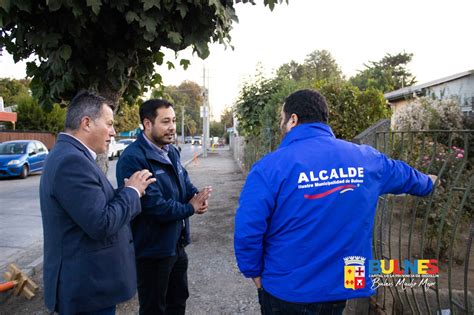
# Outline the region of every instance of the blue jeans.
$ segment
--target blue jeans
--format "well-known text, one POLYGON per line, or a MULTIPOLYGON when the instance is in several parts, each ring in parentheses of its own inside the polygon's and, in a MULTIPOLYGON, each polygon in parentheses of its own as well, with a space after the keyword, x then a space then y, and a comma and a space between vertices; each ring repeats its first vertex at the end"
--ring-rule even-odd
POLYGON ((78 313, 75 315, 115 315, 116 310, 116 306, 111 307, 100 310, 91 312, 84 312, 78 313))
POLYGON ((301 314, 310 315, 341 315, 345 307, 346 301, 316 302, 318 303, 295 303, 284 301, 273 296, 262 288, 258 290, 259 303, 260 303, 262 315, 276 315, 280 314, 289 315, 297 315, 301 314))

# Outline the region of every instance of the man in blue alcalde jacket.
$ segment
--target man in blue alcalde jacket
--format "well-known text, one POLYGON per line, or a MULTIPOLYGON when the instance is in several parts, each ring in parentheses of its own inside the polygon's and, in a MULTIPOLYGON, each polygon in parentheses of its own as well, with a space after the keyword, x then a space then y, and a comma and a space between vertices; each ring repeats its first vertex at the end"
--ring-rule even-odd
POLYGON ((258 289, 263 314, 273 314, 274 310, 286 314, 342 314, 347 299, 370 296, 374 293, 367 275, 359 281, 357 288, 347 288, 344 283, 345 257, 347 262, 369 260, 371 256, 371 239, 377 200, 380 195, 407 193, 424 197, 431 192, 435 178, 421 173, 401 161, 391 160, 371 147, 336 139, 327 123, 328 111, 326 100, 318 92, 311 90, 301 90, 292 94, 286 99, 281 112, 281 126, 285 136, 279 148, 256 163, 249 174, 240 197, 240 204, 236 214, 234 245, 239 268, 245 276, 253 279, 258 289))
POLYGON ((181 164, 179 152, 173 145, 176 129, 176 119, 173 105, 166 100, 154 99, 144 102, 140 107, 140 118, 144 129, 136 141, 128 146, 118 161, 116 174, 118 182, 122 182, 137 170, 142 169, 149 169, 157 180, 147 188, 145 196, 141 200, 142 213, 135 218, 131 224, 135 248, 136 258, 139 302, 140 306, 139 315, 148 314, 152 315, 169 314, 185 314, 186 301, 189 295, 187 277, 188 258, 184 248, 190 242, 189 231, 189 217, 195 213, 202 214, 206 212, 208 205, 207 200, 210 195, 211 187, 206 187, 200 192, 191 182, 187 172, 181 164))

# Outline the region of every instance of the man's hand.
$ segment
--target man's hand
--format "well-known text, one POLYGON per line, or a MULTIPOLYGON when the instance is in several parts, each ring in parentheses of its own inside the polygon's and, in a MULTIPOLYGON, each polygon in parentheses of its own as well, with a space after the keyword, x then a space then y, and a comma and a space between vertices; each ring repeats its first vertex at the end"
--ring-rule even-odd
POLYGON ((189 202, 193 207, 195 211, 195 213, 199 214, 203 214, 207 212, 208 206, 208 198, 211 196, 212 188, 211 186, 205 186, 203 190, 196 194, 191 198, 189 202))
POLYGON ((156 182, 156 178, 152 178, 152 173, 146 169, 143 170, 139 171, 138 171, 133 174, 130 178, 124 180, 124 183, 125 187, 132 187, 136 189, 140 194, 140 196, 144 196, 146 188, 152 183, 156 182))
MULTIPOLYGON (((435 185, 436 181, 438 178, 437 176, 432 174, 428 174, 428 175, 430 178, 432 182, 433 186, 435 185)), ((440 182, 438 182, 438 184, 439 186, 440 182)))
POLYGON ((262 287, 261 282, 261 277, 254 277, 256 278, 252 278, 252 279, 255 284, 258 290, 259 289, 262 287))

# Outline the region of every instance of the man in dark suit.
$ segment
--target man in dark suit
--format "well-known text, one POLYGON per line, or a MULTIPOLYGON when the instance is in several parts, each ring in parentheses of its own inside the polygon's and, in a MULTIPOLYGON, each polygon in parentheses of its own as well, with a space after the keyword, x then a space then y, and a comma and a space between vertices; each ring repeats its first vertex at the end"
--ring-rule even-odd
POLYGON ((113 108, 106 99, 89 92, 81 92, 71 102, 68 108, 65 126, 66 132, 59 135, 55 146, 48 156, 40 185, 40 197, 44 234, 44 277, 45 303, 48 308, 61 314, 115 314, 115 305, 133 297, 136 291, 136 276, 133 245, 129 222, 141 211, 140 198, 149 184, 155 181, 148 170, 140 170, 131 175, 120 190, 115 190, 96 163, 96 155, 107 152, 111 137, 115 135, 113 124, 113 108))

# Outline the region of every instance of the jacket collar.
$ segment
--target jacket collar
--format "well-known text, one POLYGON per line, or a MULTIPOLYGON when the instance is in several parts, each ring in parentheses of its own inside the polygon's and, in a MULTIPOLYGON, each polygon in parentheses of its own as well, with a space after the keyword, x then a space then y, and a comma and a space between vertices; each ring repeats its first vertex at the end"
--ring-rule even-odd
MULTIPOLYGON (((170 162, 168 161, 153 148, 151 146, 145 138, 144 134, 142 131, 138 136, 136 141, 138 142, 140 146, 144 149, 146 157, 149 159, 155 160, 164 164, 170 164, 170 162)), ((172 152, 171 147, 168 154, 168 155, 171 161, 171 156, 172 152)))
POLYGON ((60 133, 58 136, 57 140, 58 142, 62 142, 63 141, 71 144, 84 153, 89 159, 95 163, 95 160, 89 151, 89 149, 81 142, 74 137, 69 135, 69 134, 64 133, 60 133))
POLYGON ((288 146, 292 143, 299 140, 303 140, 309 138, 318 137, 322 136, 335 138, 335 137, 331 129, 327 124, 321 123, 306 123, 297 126, 291 129, 285 136, 280 144, 279 148, 282 148, 288 146))

